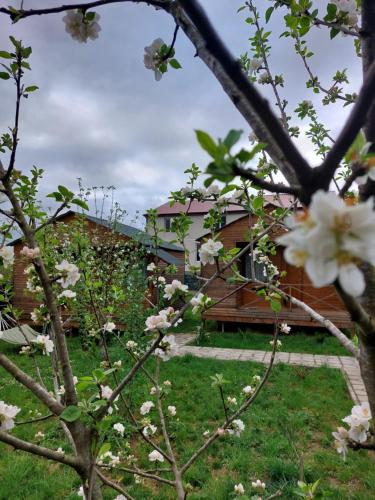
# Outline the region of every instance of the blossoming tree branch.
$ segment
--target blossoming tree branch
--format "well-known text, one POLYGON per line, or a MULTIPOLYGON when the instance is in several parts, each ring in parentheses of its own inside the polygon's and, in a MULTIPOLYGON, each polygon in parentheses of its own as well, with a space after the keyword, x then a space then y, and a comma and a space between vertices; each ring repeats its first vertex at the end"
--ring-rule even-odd
MULTIPOLYGON (((245 11, 255 29, 251 52, 235 58, 223 42, 199 3, 194 0, 150 0, 145 3, 172 16, 175 28, 169 44, 158 38, 145 49, 144 63, 158 82, 171 69, 180 69, 175 47, 178 33, 183 31, 196 48, 197 54, 216 78, 253 131, 250 138, 253 147, 232 152, 241 135, 241 131, 230 131, 224 140, 214 141, 207 132, 197 131, 197 139, 210 158, 204 190, 194 185, 200 174, 194 166, 188 172, 190 176, 188 186, 171 194, 171 202, 209 199, 215 203, 205 223, 212 235, 200 248, 201 264, 216 264, 216 271, 193 296, 178 279, 167 284, 158 263, 148 266, 149 280, 158 290, 154 311, 146 320, 144 328, 149 338, 143 347, 133 340, 117 339, 133 361, 126 373, 119 362, 109 358, 105 340, 118 329, 112 309, 103 307, 90 286, 89 269, 56 254, 49 259, 38 240, 38 232, 53 224, 64 209, 75 205, 87 210, 86 202, 62 185, 51 195, 59 205, 52 217, 40 210, 36 200, 37 188, 42 172, 35 168, 29 177, 15 169, 22 99, 38 89, 36 85, 23 86, 23 78, 29 67, 30 49, 11 37, 12 50, 0 52, 4 63, 0 78, 14 81, 16 89, 15 120, 10 132, 1 137, 0 152, 9 152, 8 166, 1 166, 2 191, 11 207, 0 211, 7 221, 2 228, 3 244, 1 250, 5 280, 14 256, 4 244, 15 225, 21 230, 25 242, 22 257, 30 262, 29 292, 42 294, 42 309, 33 313, 51 324, 51 335, 40 335, 23 350, 35 359, 37 382, 0 352, 0 365, 40 400, 49 413, 46 418, 58 418, 71 446, 71 453, 56 451, 19 439, 11 433, 22 409, 5 402, 0 403, 0 440, 16 448, 62 463, 76 470, 82 481, 82 495, 90 499, 102 499, 100 483, 119 491, 119 498, 133 498, 110 474, 115 469, 171 485, 180 499, 187 497, 182 476, 208 447, 228 434, 240 437, 245 425, 239 417, 251 405, 263 387, 271 370, 276 349, 280 346, 278 331, 288 334, 288 325, 278 325, 277 317, 281 295, 279 272, 270 259, 274 244, 268 234, 275 224, 284 230, 277 243, 286 246, 285 257, 288 262, 304 269, 316 287, 334 284, 353 319, 359 326, 359 352, 337 327, 310 309, 309 314, 328 328, 358 358, 369 399, 369 405, 356 406, 344 421, 350 429, 340 427, 334 435, 338 452, 346 456, 348 448, 374 447, 370 421, 375 411, 375 325, 374 310, 375 220, 373 211, 375 120, 375 8, 373 1, 333 0, 319 10, 309 1, 271 1, 263 21, 254 1, 250 0, 239 9, 239 14, 245 11), (175 339, 169 332, 182 318, 189 306, 198 314, 215 305, 205 292, 211 282, 230 270, 239 288, 250 281, 240 274, 235 262, 250 250, 265 267, 270 280, 252 280, 269 302, 275 313, 275 331, 271 361, 262 378, 258 377, 243 388, 241 395, 224 397, 225 380, 218 374, 213 381, 222 402, 223 422, 205 436, 202 445, 184 464, 179 464, 166 423, 179 413, 175 404, 164 405, 172 383, 161 380, 161 364, 176 353, 175 339), (308 135, 322 161, 314 169, 291 140, 300 134, 299 127, 292 123, 282 91, 283 77, 272 73, 268 36, 262 27, 280 10, 285 14, 285 36, 290 38, 308 76, 308 88, 323 95, 323 103, 329 105, 339 100, 353 109, 335 141, 320 121, 311 101, 303 101, 295 111, 297 118, 310 120, 308 135), (73 372, 60 309, 66 304, 73 308, 80 279, 87 283, 89 307, 97 313, 94 331, 103 348, 103 365, 79 380, 73 372), (329 30, 332 37, 346 35, 363 61, 363 86, 354 94, 342 90, 347 78, 345 72, 337 72, 330 87, 321 83, 311 66, 306 34, 317 27, 329 30), (224 208, 232 203, 240 205, 250 213, 258 211, 259 222, 244 249, 225 253, 216 225, 224 208), (167 463, 168 467, 149 471, 123 464, 121 444, 116 455, 106 444, 109 421, 114 432, 123 439, 127 419, 150 450, 149 462, 167 463), (124 391, 138 373, 150 382, 150 399, 134 412, 124 391), (293 209, 269 215, 263 209, 263 191, 292 194, 297 201, 293 209), (54 384, 53 395, 39 374, 36 354, 39 350, 50 357, 54 384), (275 114, 255 85, 270 85, 277 104, 275 114), (152 356, 156 357, 155 373, 150 373, 144 364, 152 356), (174 301, 183 298, 184 304, 178 311, 173 308, 174 301), (276 182, 275 175, 282 173, 285 182, 276 182), (217 180, 226 184, 222 189, 212 183, 217 180), (163 445, 154 439, 159 431, 163 445), (359 185, 358 196, 353 187, 359 185), (233 183, 238 176, 241 184, 233 183)), ((76 42, 89 43, 101 34, 100 15, 92 10, 113 3, 127 3, 132 0, 99 0, 92 2, 41 9, 0 8, 14 22, 24 22, 31 16, 62 14, 66 31, 76 42)), ((174 222, 179 241, 184 245, 189 226, 188 211, 174 222)), ((159 236, 154 214, 151 210, 148 221, 155 227, 154 239, 156 248, 159 236)), ((234 485, 235 495, 244 495, 243 485, 234 485)), ((306 310, 308 306, 291 295, 290 299, 306 310)), ((260 480, 252 486, 259 492, 265 488, 260 480)))

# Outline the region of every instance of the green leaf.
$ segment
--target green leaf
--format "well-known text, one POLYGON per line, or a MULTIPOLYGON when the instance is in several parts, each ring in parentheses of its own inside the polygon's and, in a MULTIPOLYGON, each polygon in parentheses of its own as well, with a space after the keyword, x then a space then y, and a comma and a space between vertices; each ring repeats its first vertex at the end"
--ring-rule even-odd
POLYGON ((68 422, 73 422, 80 418, 82 412, 80 408, 76 406, 69 406, 64 409, 64 411, 60 414, 60 418, 68 422))
POLYGON ((101 447, 99 451, 98 456, 101 456, 110 451, 111 447, 110 443, 104 443, 101 447))
POLYGON ((86 17, 85 15, 87 21, 92 22, 90 21, 94 21, 96 14, 95 12, 90 12, 86 13, 86 17))
POLYGON ((12 55, 9 53, 5 51, 0 51, 0 56, 1 58, 10 59, 12 58, 12 55))
POLYGON ((11 77, 10 76, 7 72, 0 72, 0 79, 7 80, 11 77))
POLYGON ((39 87, 35 85, 31 85, 33 86, 29 86, 25 88, 25 92, 29 92, 27 93, 33 92, 39 89, 39 87))
POLYGON ((75 197, 72 201, 72 204, 74 204, 85 210, 89 210, 89 208, 86 202, 85 203, 82 199, 76 198, 75 197))
POLYGON ((223 142, 226 146, 228 150, 228 151, 237 143, 241 136, 243 132, 242 130, 237 130, 231 129, 233 130, 230 130, 223 142))
POLYGON ((176 59, 171 59, 170 61, 169 59, 169 63, 174 69, 178 69, 182 68, 182 67, 178 60, 176 59))
POLYGON ((278 313, 276 312, 280 312, 282 308, 281 302, 280 301, 271 299, 270 304, 272 311, 278 313))
POLYGON ((58 188, 59 192, 61 193, 64 198, 64 199, 68 199, 68 200, 72 199, 74 195, 73 194, 70 190, 65 187, 66 186, 59 185, 58 188))
POLYGON ((269 7, 266 12, 265 17, 266 22, 268 23, 271 16, 274 10, 274 7, 269 7))
POLYGON ((218 148, 214 141, 210 136, 210 135, 203 131, 199 130, 195 130, 197 139, 202 148, 213 158, 215 158, 217 153, 218 148))

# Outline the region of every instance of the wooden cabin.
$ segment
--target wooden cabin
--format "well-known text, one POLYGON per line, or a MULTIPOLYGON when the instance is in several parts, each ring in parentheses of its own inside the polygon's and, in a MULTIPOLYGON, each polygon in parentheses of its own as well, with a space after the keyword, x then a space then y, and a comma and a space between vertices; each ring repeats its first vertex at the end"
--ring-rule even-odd
MULTIPOLYGON (((227 298, 204 313, 204 318, 221 322, 247 324, 274 324, 274 314, 266 300, 255 293, 254 287, 250 284, 235 292, 240 284, 230 284, 224 279, 216 279, 206 290, 207 295, 216 301, 228 296, 227 298)), ((278 246, 276 255, 270 258, 281 272, 286 271, 286 276, 281 279, 281 289, 287 293, 304 302, 335 324, 338 328, 349 328, 353 326, 350 317, 334 287, 328 286, 321 288, 315 288, 302 268, 297 268, 288 264, 283 257, 284 247, 278 246)), ((249 242, 245 239, 250 227, 256 223, 257 217, 246 215, 227 225, 220 230, 220 238, 226 251, 235 247, 242 248, 249 242)), ((318 326, 305 311, 290 303, 291 302, 284 299, 281 312, 277 314, 279 323, 285 322, 290 325, 311 326, 318 326)), ((254 270, 254 266, 249 265, 253 256, 248 253, 240 259, 238 264, 242 274, 248 278, 252 278, 251 274, 254 270)), ((202 277, 209 278, 217 268, 213 265, 202 266, 202 277)), ((281 229, 270 232, 270 236, 273 240, 281 233, 281 229)), ((201 243, 211 235, 207 234, 196 240, 201 243)), ((259 265, 255 267, 255 272, 261 272, 259 265)), ((227 270, 225 274, 227 278, 231 273, 227 270)), ((264 280, 264 278, 256 276, 259 280, 264 280)))
MULTIPOLYGON (((163 269, 170 265, 175 265, 178 273, 165 276, 168 283, 176 278, 184 282, 184 252, 182 248, 167 242, 161 241, 155 250, 153 243, 149 235, 137 228, 117 222, 114 229, 110 222, 88 215, 82 215, 70 210, 59 216, 54 224, 68 224, 72 223, 80 218, 84 217, 84 227, 93 238, 99 239, 110 232, 114 232, 119 241, 127 241, 132 240, 145 247, 146 253, 146 265, 153 262, 163 269)), ((40 304, 32 295, 26 291, 27 276, 24 269, 31 263, 19 254, 25 244, 23 238, 19 238, 8 244, 14 247, 13 282, 13 306, 22 311, 21 322, 31 323, 30 315, 34 308, 38 307, 40 304)), ((151 299, 156 294, 151 286, 150 291, 151 299)), ((69 315, 67 311, 62 317, 69 315)))

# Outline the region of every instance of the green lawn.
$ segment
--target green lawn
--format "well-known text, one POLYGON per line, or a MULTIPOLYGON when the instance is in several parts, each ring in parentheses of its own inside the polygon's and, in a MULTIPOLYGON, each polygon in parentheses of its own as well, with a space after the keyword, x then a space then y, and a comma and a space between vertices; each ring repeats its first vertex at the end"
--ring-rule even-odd
MULTIPOLYGON (((335 337, 328 333, 321 331, 313 331, 310 333, 296 330, 287 335, 280 334, 280 339, 282 343, 281 351, 290 352, 332 355, 344 355, 351 356, 351 353, 342 346, 335 337)), ((219 333, 210 331, 205 335, 203 339, 195 341, 194 345, 227 348, 262 350, 271 351, 270 341, 272 340, 272 333, 268 332, 258 332, 255 330, 243 330, 243 331, 219 333)))
MULTIPOLYGON (((221 444, 215 443, 186 474, 185 479, 191 492, 187 498, 194 500, 225 500, 233 498, 232 491, 235 483, 242 482, 249 494, 252 480, 260 478, 266 482, 268 494, 283 488, 282 500, 296 498, 293 492, 299 476, 299 463, 293 447, 304 457, 306 480, 312 482, 320 478, 326 499, 341 499, 366 500, 375 497, 375 471, 372 454, 366 451, 350 452, 346 463, 342 462, 332 445, 331 432, 349 412, 352 404, 348 396, 345 382, 340 372, 329 368, 310 369, 277 364, 265 389, 249 412, 243 418, 246 428, 241 439, 225 436, 221 444)), ((225 387, 226 394, 238 397, 242 387, 250 383, 253 375, 263 373, 265 367, 255 363, 199 359, 189 356, 162 363, 162 380, 171 379, 174 388, 163 404, 176 404, 179 419, 177 423, 170 423, 173 441, 181 461, 185 461, 203 440, 202 433, 207 429, 215 429, 223 419, 219 396, 211 386, 210 376, 221 372, 230 383, 225 387)), ((0 500, 78 499, 75 493, 80 483, 75 474, 66 468, 0 445, 0 500)), ((0 368, 0 399, 24 408, 18 419, 29 418, 29 410, 38 410, 38 403, 0 368)), ((56 421, 50 419, 47 424, 33 424, 32 429, 21 425, 13 431, 16 436, 32 439, 35 433, 42 430, 46 435, 40 444, 55 449, 64 445, 63 434, 56 421)), ((136 499, 168 500, 175 498, 174 493, 168 486, 156 486, 149 482, 143 486, 135 485, 128 476, 118 473, 117 478, 122 479, 136 499)), ((92 368, 97 366, 99 359, 93 354, 81 352, 78 339, 69 341, 73 349, 72 361, 75 375, 87 375, 92 368)), ((128 395, 136 412, 142 402, 151 399, 149 395, 150 384, 145 382, 142 376, 137 376, 128 395)), ((140 465, 150 466, 145 456, 150 451, 133 439, 128 425, 130 447, 140 454, 140 465)), ((13 349, 0 342, 0 348, 18 360, 27 371, 33 373, 31 359, 19 357, 13 349)), ((111 346, 110 351, 113 360, 122 359, 125 366, 127 360, 117 347, 111 346)), ((48 364, 48 358, 39 356, 43 371, 48 364)), ((116 493, 105 490, 105 499, 114 499, 116 493)), ((147 365, 152 371, 154 364, 152 359, 147 365)))

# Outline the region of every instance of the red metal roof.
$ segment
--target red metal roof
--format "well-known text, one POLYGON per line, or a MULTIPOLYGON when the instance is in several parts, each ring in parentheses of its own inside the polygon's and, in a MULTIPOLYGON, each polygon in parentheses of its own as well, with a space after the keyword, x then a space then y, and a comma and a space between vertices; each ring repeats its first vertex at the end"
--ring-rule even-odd
MULTIPOLYGON (((189 205, 188 203, 184 204, 176 203, 171 207, 168 202, 156 208, 158 215, 175 215, 186 211, 189 205)), ((281 194, 277 197, 274 193, 269 195, 265 195, 266 202, 279 207, 287 207, 294 202, 294 196, 286 194, 281 194)), ((214 207, 214 202, 208 201, 201 202, 194 199, 191 203, 188 214, 204 214, 214 207)), ((246 211, 241 207, 230 203, 226 209, 227 212, 236 212, 240 213, 246 211)))

